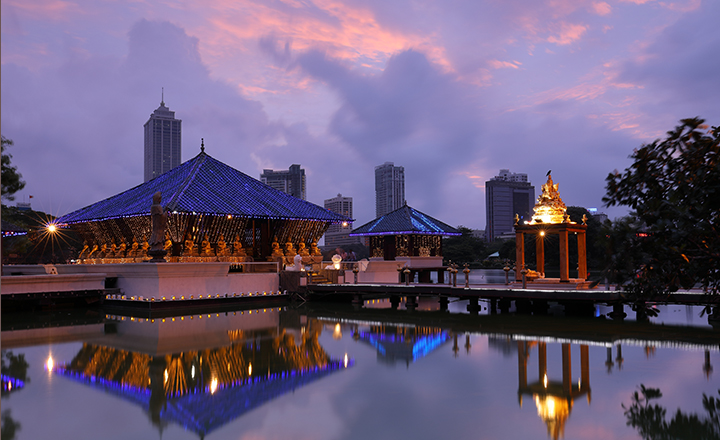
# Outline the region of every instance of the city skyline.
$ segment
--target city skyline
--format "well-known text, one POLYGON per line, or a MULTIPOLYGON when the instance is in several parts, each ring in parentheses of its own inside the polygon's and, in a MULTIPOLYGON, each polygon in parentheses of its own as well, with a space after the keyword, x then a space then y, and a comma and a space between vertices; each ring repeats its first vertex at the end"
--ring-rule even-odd
POLYGON ((317 204, 336 193, 352 194, 356 221, 362 224, 375 218, 374 166, 390 161, 404 166, 407 203, 457 226, 485 229, 485 183, 500 169, 522 170, 532 182, 541 182, 550 168, 567 205, 596 207, 613 218, 626 213, 625 208, 602 208, 606 175, 629 166, 632 150, 662 137, 683 118, 701 116, 710 125, 720 125, 716 74, 720 61, 720 32, 713 19, 720 14, 720 3, 685 0, 669 3, 651 0, 551 2, 453 3, 363 2, 254 3, 247 1, 220 2, 209 8, 202 2, 132 4, 82 1, 9 0, 2 2, 2 135, 16 142, 9 152, 28 186, 16 195, 19 202, 33 195, 33 207, 57 216, 104 199, 143 180, 143 135, 139 128, 147 119, 147 109, 157 108, 157 93, 163 86, 173 109, 183 120, 183 162, 197 155, 203 137, 207 153, 249 175, 257 176, 265 169, 280 169, 294 163, 303 163, 309 182, 307 200, 317 204))

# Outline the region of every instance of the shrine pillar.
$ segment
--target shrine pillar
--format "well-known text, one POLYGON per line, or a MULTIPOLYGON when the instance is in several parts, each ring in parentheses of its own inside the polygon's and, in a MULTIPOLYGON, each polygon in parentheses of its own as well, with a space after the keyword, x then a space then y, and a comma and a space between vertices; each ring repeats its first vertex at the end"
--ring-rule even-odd
POLYGON ((568 232, 567 228, 562 228, 559 232, 560 239, 559 242, 560 248, 559 252, 560 260, 560 282, 569 282, 569 263, 568 240, 568 232))
POLYGON ((544 234, 542 231, 536 235, 536 265, 537 265, 536 269, 539 274, 544 274, 544 234))
POLYGON ((524 233, 516 231, 516 268, 515 273, 516 281, 521 281, 522 279, 521 271, 525 264, 524 233))
POLYGON ((578 278, 583 280, 587 279, 587 264, 586 235, 586 231, 582 231, 578 233, 577 239, 578 245, 578 278))

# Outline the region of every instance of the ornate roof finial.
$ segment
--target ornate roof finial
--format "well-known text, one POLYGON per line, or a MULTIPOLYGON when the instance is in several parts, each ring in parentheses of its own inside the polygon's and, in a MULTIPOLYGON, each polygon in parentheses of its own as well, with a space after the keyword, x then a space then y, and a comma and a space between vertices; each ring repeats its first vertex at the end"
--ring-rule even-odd
POLYGON ((201 138, 201 153, 204 153, 204 138, 201 138))
POLYGON ((164 87, 162 87, 161 90, 161 106, 165 106, 164 99, 164 87))

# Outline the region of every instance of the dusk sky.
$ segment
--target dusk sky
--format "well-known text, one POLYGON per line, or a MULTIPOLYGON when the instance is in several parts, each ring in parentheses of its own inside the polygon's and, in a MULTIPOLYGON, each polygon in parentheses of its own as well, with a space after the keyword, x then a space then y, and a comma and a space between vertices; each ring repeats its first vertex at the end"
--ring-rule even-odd
POLYGON ((9 152, 27 184, 15 200, 32 202, 33 207, 59 216, 128 189, 143 182, 143 125, 160 103, 162 87, 166 104, 183 122, 183 162, 198 154, 202 137, 208 154, 257 179, 264 168, 286 169, 295 162, 306 170, 308 200, 319 205, 340 193, 354 198, 355 227, 375 218, 374 167, 388 161, 404 166, 407 204, 447 223, 481 229, 485 227, 485 182, 504 168, 527 174, 538 194, 549 168, 566 204, 600 208, 615 218, 625 210, 601 208, 607 173, 627 167, 633 149, 662 137, 683 118, 701 116, 711 125, 720 125, 720 1, 679 0, 675 1, 492 0, 422 1, 393 0, 139 1, 2 0, 2 135, 16 142, 9 152))

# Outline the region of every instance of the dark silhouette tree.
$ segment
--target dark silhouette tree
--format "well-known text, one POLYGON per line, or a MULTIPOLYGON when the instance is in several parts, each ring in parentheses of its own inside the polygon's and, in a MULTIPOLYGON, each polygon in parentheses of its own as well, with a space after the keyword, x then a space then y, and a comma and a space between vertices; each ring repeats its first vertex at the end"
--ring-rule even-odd
POLYGON ((22 179, 22 175, 17 172, 17 168, 11 165, 12 154, 6 153, 6 148, 13 145, 13 141, 2 136, 1 139, 1 162, 2 166, 1 171, 1 198, 10 201, 14 200, 14 194, 25 186, 25 183, 22 179))
POLYGON ((666 138, 641 147, 630 156, 635 162, 621 174, 616 171, 607 176, 606 196, 602 199, 607 206, 622 205, 631 207, 631 216, 615 228, 616 237, 610 240, 612 257, 608 269, 632 295, 643 297, 693 287, 697 282, 709 292, 718 293, 720 283, 720 127, 709 129, 701 118, 683 119, 680 125, 668 133, 666 138))

